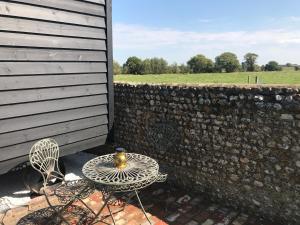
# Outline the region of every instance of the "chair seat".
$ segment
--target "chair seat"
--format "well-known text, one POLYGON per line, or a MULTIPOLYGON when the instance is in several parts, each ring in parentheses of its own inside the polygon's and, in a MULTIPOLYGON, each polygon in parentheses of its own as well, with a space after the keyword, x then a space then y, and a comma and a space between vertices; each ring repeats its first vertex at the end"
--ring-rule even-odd
POLYGON ((57 198, 58 197, 59 202, 64 203, 62 204, 67 204, 67 203, 77 199, 84 199, 88 198, 91 194, 93 194, 95 190, 94 185, 90 182, 86 180, 81 179, 79 180, 72 181, 68 181, 61 183, 56 189, 55 187, 54 194, 57 198))

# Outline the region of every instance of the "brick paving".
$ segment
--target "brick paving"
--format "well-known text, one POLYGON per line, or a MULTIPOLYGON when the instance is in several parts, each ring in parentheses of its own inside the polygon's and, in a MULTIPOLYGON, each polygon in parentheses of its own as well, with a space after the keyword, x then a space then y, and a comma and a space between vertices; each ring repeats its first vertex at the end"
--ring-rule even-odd
MULTIPOLYGON (((276 223, 238 211, 222 205, 214 203, 206 199, 205 196, 193 193, 188 193, 178 188, 164 184, 156 184, 140 192, 140 196, 152 223, 156 225, 163 225, 167 224, 174 225, 283 225, 276 223)), ((10 210, 4 213, 0 213, 0 225, 14 225, 19 223, 32 215, 36 216, 40 213, 42 217, 47 209, 47 204, 43 195, 32 199, 28 205, 10 210)), ((138 207, 137 200, 133 197, 123 211, 120 211, 120 206, 116 205, 112 206, 112 211, 115 212, 116 225, 144 225, 149 224, 142 212, 138 207)), ((101 192, 96 192, 83 201, 96 212, 103 204, 101 192)), ((112 220, 108 217, 104 217, 103 220, 96 223, 97 225, 112 224, 112 220)), ((77 209, 84 209, 83 203, 76 202, 70 211, 77 209)), ((75 216, 63 216, 72 224, 77 224, 75 216)), ((60 203, 54 195, 50 200, 57 205, 60 203)), ((92 218, 91 214, 81 214, 84 216, 92 218)), ((106 209, 103 214, 108 215, 108 210, 106 209)))
POLYGON ((283 224, 277 223, 232 209, 223 205, 212 202, 204 196, 194 193, 188 193, 180 189, 173 186, 153 185, 144 192, 140 193, 145 205, 148 205, 147 211, 153 215, 155 215, 166 223, 172 225, 285 225, 283 224))

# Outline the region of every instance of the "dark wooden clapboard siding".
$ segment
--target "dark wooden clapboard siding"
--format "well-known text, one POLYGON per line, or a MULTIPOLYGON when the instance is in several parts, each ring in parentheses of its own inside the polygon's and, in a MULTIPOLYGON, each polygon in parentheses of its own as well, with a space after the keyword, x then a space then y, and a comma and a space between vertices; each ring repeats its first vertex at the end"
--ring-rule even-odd
POLYGON ((95 7, 95 5, 94 4, 90 4, 86 2, 82 2, 74 0, 10 0, 13 2, 20 2, 30 4, 58 9, 60 9, 77 12, 99 16, 104 16, 105 14, 105 8, 103 7, 95 7))
POLYGON ((69 109, 75 108, 79 108, 89 106, 105 104, 107 103, 107 95, 97 95, 95 96, 79 97, 75 98, 61 99, 46 101, 26 103, 10 105, 5 105, 1 107, 0 115, 0 119, 4 119, 21 116, 38 114, 42 113, 59 111, 69 109))
POLYGON ((79 74, 65 75, 61 74, 55 75, 28 76, 0 76, 0 90, 6 90, 27 89, 37 88, 54 87, 59 87, 79 85, 96 84, 105 83, 107 82, 107 78, 105 73, 97 73, 95 74, 79 74))
POLYGON ((100 39, 106 39, 106 34, 105 29, 94 28, 92 27, 87 27, 57 23, 41 21, 37 20, 27 20, 18 18, 6 17, 1 17, 0 22, 0 31, 5 31, 18 32, 38 34, 51 35, 77 37, 91 38, 100 39))
POLYGON ((87 73, 85 72, 94 73, 103 73, 107 72, 106 63, 102 62, 97 62, 75 63, 68 62, 58 63, 49 63, 43 62, 39 63, 23 62, 2 62, 0 69, 0 76, 15 75, 23 75, 28 74, 26 75, 39 74, 50 74, 73 73, 87 73))
POLYGON ((105 4, 105 0, 80 0, 78 1, 88 2, 100 4, 105 4))
MULTIPOLYGON (((81 130, 94 127, 100 127, 104 124, 108 123, 106 116, 99 116, 95 117, 88 118, 72 121, 41 127, 33 128, 25 130, 8 133, 4 134, 0 136, 0 148, 18 144, 34 140, 37 140, 46 137, 50 137, 61 134, 72 132, 77 130, 81 130)), ((105 124, 105 130, 107 126, 105 124)))
POLYGON ((111 0, 0 0, 0 155, 0 174, 6 172, 18 164, 27 160, 30 148, 37 140, 50 137, 56 139, 60 146, 62 156, 102 145, 106 142, 109 131, 112 125, 113 112, 112 87, 111 0))
POLYGON ((34 102, 38 101, 51 100, 65 98, 84 96, 96 95, 105 94, 107 93, 107 88, 106 84, 101 84, 97 85, 75 86, 66 87, 50 88, 37 89, 23 90, 20 92, 19 90, 15 91, 5 91, 1 92, 0 105, 14 104, 19 103, 34 102))
MULTIPOLYGON (((78 152, 78 149, 85 150, 97 147, 102 145, 106 143, 106 139, 107 139, 106 135, 105 135, 97 137, 93 138, 92 138, 82 141, 81 141, 66 145, 60 145, 60 156, 71 154, 78 152)), ((28 155, 24 155, 26 156, 21 156, 11 159, 2 161, 0 165, 1 165, 0 170, 0 174, 5 173, 9 171, 11 167, 11 165, 17 165, 25 161, 28 161, 28 155)))
POLYGON ((107 136, 105 135, 103 135, 98 137, 92 138, 74 143, 66 145, 59 145, 61 146, 60 151, 61 149, 61 156, 62 156, 78 152, 77 148, 78 149, 80 149, 85 150, 97 147, 105 144, 107 140, 107 136))
MULTIPOLYGON (((107 134, 108 132, 107 126, 102 126, 98 127, 95 127, 83 130, 76 131, 60 135, 56 135, 52 136, 60 145, 65 145, 80 141, 96 137, 107 134)), ((10 158, 12 158, 20 156, 28 155, 29 151, 31 147, 36 141, 36 140, 33 141, 7 147, 0 148, 0 151, 2 155, 2 160, 6 160, 10 158)))
POLYGON ((62 62, 68 61, 66 62, 98 62, 96 61, 105 62, 107 59, 105 51, 96 51, 74 50, 68 50, 38 49, 18 48, 14 48, 0 47, 0 61, 29 61, 33 62, 34 61, 48 61, 53 62, 57 61, 62 62))
MULTIPOLYGON (((0 15, 19 17, 26 18, 43 20, 50 21, 66 23, 73 24, 88 26, 99 27, 105 27, 105 19, 100 17, 93 16, 76 13, 59 10, 30 5, 23 4, 10 2, 0 1, 0 15)), ((105 16, 104 14, 99 16, 105 16)), ((101 7, 103 6, 98 6, 101 7)))
POLYGON ((58 123, 85 118, 91 117, 99 115, 105 115, 108 113, 106 105, 101 105, 99 106, 95 106, 68 110, 55 112, 51 112, 43 114, 34 115, 26 116, 15 118, 1 120, 0 133, 5 133, 19 130, 28 129, 34 127, 44 126, 52 124, 58 123))
POLYGON ((1 36, 0 41, 0 46, 5 46, 28 47, 51 48, 75 49, 80 49, 95 50, 93 49, 102 50, 106 50, 106 43, 104 40, 92 39, 75 38, 67 37, 55 37, 55 38, 43 35, 36 35, 19 33, 1 32, 0 35, 1 36))

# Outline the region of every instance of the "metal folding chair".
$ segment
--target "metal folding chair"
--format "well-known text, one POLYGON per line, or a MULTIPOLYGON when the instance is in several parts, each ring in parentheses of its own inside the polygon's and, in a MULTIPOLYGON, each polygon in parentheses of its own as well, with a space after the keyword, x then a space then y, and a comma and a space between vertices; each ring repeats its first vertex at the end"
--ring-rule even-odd
POLYGON ((34 144, 31 149, 29 155, 29 160, 33 168, 39 172, 42 176, 43 180, 43 186, 40 192, 44 195, 49 206, 54 213, 52 219, 56 222, 53 224, 57 224, 57 218, 64 222, 68 224, 70 223, 64 218, 62 214, 68 207, 74 203, 74 201, 78 200, 93 213, 94 213, 86 204, 82 199, 84 199, 94 192, 94 189, 91 183, 89 183, 85 180, 81 180, 69 182, 66 181, 64 176, 61 172, 58 165, 59 153, 59 147, 56 141, 52 139, 43 139, 34 144), (49 197, 54 194, 57 197, 60 203, 64 204, 59 209, 52 204, 49 197), (59 181, 62 183, 55 187, 54 193, 49 192, 49 187, 53 182, 59 181))

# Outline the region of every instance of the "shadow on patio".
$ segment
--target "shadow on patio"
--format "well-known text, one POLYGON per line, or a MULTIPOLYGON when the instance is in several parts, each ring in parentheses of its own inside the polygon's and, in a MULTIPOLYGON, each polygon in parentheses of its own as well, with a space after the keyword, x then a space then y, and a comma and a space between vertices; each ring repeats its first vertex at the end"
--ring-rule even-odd
MULTIPOLYGON (((214 203, 210 201, 205 196, 194 193, 190 193, 169 184, 155 184, 141 191, 140 195, 146 210, 151 216, 151 221, 156 225, 170 224, 175 225, 196 225, 200 224, 207 225, 274 225, 276 224, 227 207, 223 204, 214 203)), ((17 208, 7 211, 6 214, 2 214, 1 219, 2 224, 7 225, 17 224, 20 225, 26 225, 47 224, 45 218, 51 217, 51 213, 43 196, 31 199, 27 206, 17 208)), ((130 225, 146 225, 148 223, 142 212, 138 207, 138 203, 134 197, 130 203, 125 207, 124 211, 120 211, 122 203, 121 200, 111 207, 113 212, 119 212, 114 215, 117 225, 127 224, 130 225)), ((77 202, 73 206, 69 207, 64 216, 71 224, 86 224, 93 218, 93 214, 86 210, 83 205, 77 202), (77 221, 81 219, 81 223, 77 221)), ((84 200, 94 211, 98 211, 103 203, 101 192, 96 192, 88 198, 84 200)), ((98 225, 112 224, 112 220, 107 216, 103 216, 101 222, 94 223, 98 225)), ((58 204, 57 198, 53 196, 51 201, 58 204)), ((106 208, 103 215, 110 215, 106 208)), ((53 224, 60 224, 59 220, 53 224)))

